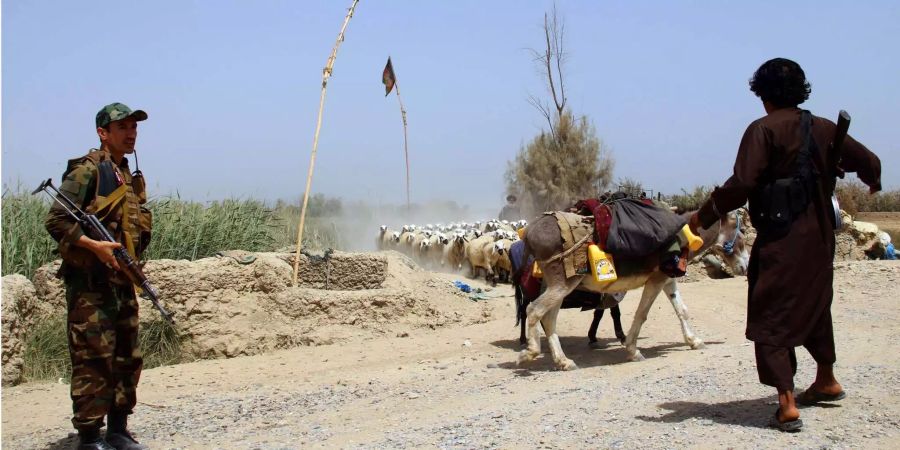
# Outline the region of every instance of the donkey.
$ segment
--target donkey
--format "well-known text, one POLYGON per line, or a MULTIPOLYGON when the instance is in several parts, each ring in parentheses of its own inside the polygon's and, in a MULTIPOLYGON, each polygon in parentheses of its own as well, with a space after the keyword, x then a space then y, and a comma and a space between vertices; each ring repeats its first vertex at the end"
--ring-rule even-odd
MULTIPOLYGON (((566 278, 562 259, 552 259, 563 251, 563 243, 555 216, 547 215, 536 220, 528 226, 524 237, 526 254, 534 257, 540 264, 546 289, 540 296, 527 306, 525 323, 528 347, 520 352, 518 363, 522 364, 533 360, 541 353, 540 340, 537 330, 537 322, 541 323, 547 338, 553 360, 557 367, 564 370, 576 369, 577 365, 563 353, 556 330, 556 319, 564 298, 577 289, 598 294, 622 292, 643 287, 643 293, 631 326, 624 342, 629 361, 640 361, 645 359, 637 348, 638 335, 652 305, 660 291, 664 291, 669 298, 680 321, 685 341, 692 349, 704 348, 704 342, 695 335, 688 323, 688 313, 677 287, 677 282, 660 271, 656 255, 647 256, 646 270, 618 279, 601 287, 585 282, 586 274, 566 278)), ((733 222, 730 215, 709 229, 700 230, 700 236, 704 241, 704 246, 697 253, 701 253, 712 245, 723 246, 728 242, 731 247, 731 252, 725 263, 734 266, 734 271, 739 274, 745 273, 748 251, 744 245, 739 228, 734 225, 741 220, 736 216, 733 222)), ((691 213, 684 213, 682 217, 688 218, 691 213)), ((599 313, 595 318, 595 322, 599 322, 599 313)))

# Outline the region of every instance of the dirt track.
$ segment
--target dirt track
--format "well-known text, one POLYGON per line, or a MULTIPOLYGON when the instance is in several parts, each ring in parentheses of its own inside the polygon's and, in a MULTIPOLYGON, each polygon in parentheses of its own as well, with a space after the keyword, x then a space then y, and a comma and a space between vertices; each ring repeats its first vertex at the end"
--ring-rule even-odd
POLYGON ((885 231, 891 235, 896 245, 899 237, 900 239, 900 212, 866 212, 860 213, 854 219, 874 223, 883 231, 885 231))
MULTIPOLYGON (((707 349, 692 351, 684 344, 673 310, 664 297, 658 300, 638 342, 647 361, 626 364, 624 349, 613 340, 609 319, 605 318, 600 330, 608 349, 590 350, 584 336, 591 317, 588 313, 564 311, 559 315, 563 349, 582 368, 573 372, 553 372, 547 354, 527 367, 515 367, 518 346, 511 296, 490 300, 495 318, 486 323, 433 330, 418 328, 405 337, 389 337, 316 347, 305 347, 257 356, 193 363, 144 371, 139 391, 139 404, 131 426, 138 439, 155 448, 298 448, 302 447, 581 448, 900 448, 900 354, 895 350, 900 334, 900 309, 896 289, 900 280, 900 263, 879 261, 838 264, 834 313, 838 352, 837 373, 849 396, 833 407, 803 409, 804 431, 790 436, 765 427, 776 406, 774 391, 756 382, 752 346, 743 337, 746 281, 738 279, 681 284, 695 331, 707 342, 707 349)), ((71 448, 68 385, 43 383, 4 388, 2 398, 2 443, 4 448, 71 448)), ((798 389, 804 388, 814 376, 814 364, 803 350, 799 351, 798 389)), ((627 329, 639 295, 631 292, 623 304, 623 321, 627 329)))
POLYGON ((871 222, 876 224, 880 227, 896 228, 900 228, 900 212, 860 212, 855 217, 856 220, 871 222))

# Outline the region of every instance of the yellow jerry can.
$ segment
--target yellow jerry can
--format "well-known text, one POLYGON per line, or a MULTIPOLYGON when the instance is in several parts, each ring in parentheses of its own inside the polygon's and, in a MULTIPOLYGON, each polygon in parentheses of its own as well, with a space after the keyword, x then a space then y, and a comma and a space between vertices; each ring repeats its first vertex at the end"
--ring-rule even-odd
POLYGON ((591 271, 595 281, 602 283, 608 283, 616 280, 617 276, 612 257, 612 255, 606 253, 595 244, 591 244, 588 248, 588 254, 591 271))
POLYGON ((704 242, 701 238, 692 233, 688 225, 686 225, 682 228, 680 237, 682 242, 682 246, 686 246, 692 251, 696 252, 703 246, 704 242))
POLYGON ((543 274, 537 262, 535 262, 533 266, 532 272, 532 276, 535 278, 542 278, 543 274))

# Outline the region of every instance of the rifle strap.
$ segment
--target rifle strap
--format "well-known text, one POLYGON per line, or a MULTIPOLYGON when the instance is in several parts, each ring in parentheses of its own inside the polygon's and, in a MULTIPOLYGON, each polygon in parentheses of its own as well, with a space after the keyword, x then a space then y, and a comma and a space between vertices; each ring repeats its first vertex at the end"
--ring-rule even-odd
POLYGON ((122 184, 107 196, 96 195, 92 207, 94 213, 102 223, 106 221, 107 217, 117 208, 121 208, 122 218, 120 225, 125 247, 129 254, 136 259, 136 253, 130 228, 129 213, 129 203, 125 201, 128 187, 127 184, 122 184))
POLYGON ((127 188, 124 184, 117 188, 107 196, 96 195, 92 207, 94 213, 102 223, 109 215, 109 214, 122 204, 126 196, 127 188))
POLYGON ((811 176, 811 192, 808 193, 812 198, 823 241, 827 246, 829 241, 828 236, 832 232, 826 229, 831 223, 826 212, 824 202, 822 176, 814 167, 813 159, 819 157, 818 147, 812 136, 812 114, 807 110, 801 111, 801 133, 803 133, 804 139, 801 155, 807 161, 798 161, 802 179, 804 175, 811 176))

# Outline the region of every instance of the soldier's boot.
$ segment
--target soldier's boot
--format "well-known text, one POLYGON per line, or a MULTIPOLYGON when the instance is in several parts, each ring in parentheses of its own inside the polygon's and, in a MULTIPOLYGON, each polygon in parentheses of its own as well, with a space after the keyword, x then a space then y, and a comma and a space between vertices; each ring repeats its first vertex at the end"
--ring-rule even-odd
POLYGON ((117 450, 149 450, 149 447, 141 444, 136 441, 127 429, 127 415, 115 413, 111 412, 108 416, 108 426, 106 434, 106 441, 117 450))
POLYGON ((115 447, 111 446, 108 442, 101 437, 98 429, 90 429, 88 430, 79 430, 79 444, 77 448, 79 450, 115 450, 115 447))

